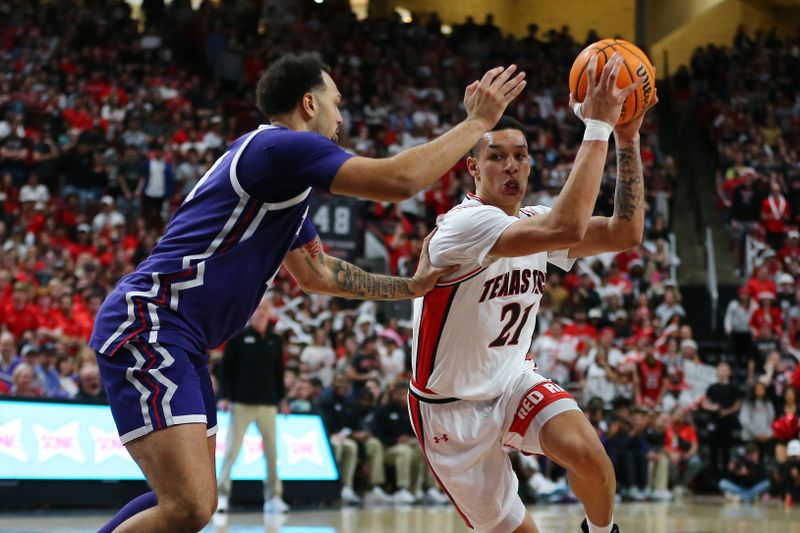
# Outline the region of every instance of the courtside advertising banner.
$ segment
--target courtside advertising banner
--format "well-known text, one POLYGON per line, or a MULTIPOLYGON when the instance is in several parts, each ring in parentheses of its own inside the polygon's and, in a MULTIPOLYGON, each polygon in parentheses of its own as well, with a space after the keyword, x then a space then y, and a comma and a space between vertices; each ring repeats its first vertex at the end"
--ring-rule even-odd
MULTIPOLYGON (((140 471, 120 442, 108 406, 79 404, 13 401, 0 400, 0 479, 93 480, 144 480, 140 471)), ((318 415, 277 415, 278 446, 278 474, 281 479, 289 481, 336 481, 338 474, 321 419, 318 415)), ((231 477, 236 480, 264 480, 266 473, 261 438, 254 424, 250 424, 231 477)), ((217 440, 217 467, 221 469, 229 418, 227 413, 219 413, 217 440)))

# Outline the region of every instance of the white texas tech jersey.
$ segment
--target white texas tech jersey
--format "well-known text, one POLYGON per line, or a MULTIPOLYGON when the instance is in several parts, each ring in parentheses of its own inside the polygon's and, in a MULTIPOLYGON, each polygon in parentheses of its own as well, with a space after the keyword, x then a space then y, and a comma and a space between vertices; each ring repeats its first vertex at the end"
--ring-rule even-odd
MULTIPOLYGON (((569 251, 543 252, 521 257, 495 258, 488 254, 501 234, 519 218, 508 215, 497 207, 484 204, 478 196, 470 194, 465 200, 440 218, 436 231, 429 244, 431 263, 438 268, 457 263, 462 267, 447 280, 441 280, 432 291, 414 301, 414 333, 412 359, 412 390, 420 396, 431 399, 452 398, 483 400, 499 397, 521 371, 532 340, 536 315, 545 286, 547 261, 568 271, 575 261, 567 257, 569 251)), ((547 213, 550 208, 543 206, 521 208, 520 217, 547 213)))

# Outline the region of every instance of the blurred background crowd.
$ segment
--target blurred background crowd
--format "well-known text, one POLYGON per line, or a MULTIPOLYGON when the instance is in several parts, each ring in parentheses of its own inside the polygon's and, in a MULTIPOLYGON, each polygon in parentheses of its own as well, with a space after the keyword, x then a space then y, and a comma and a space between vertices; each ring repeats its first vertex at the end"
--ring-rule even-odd
MULTIPOLYGON (((0 343, 0 395, 103 402, 104 394, 93 352, 86 345, 97 310, 114 283, 147 256, 173 212, 230 142, 261 122, 252 100, 258 74, 280 54, 307 48, 309 32, 343 95, 341 145, 367 157, 392 155, 433 138, 463 119, 463 88, 489 67, 514 62, 529 73, 527 89, 508 111, 526 126, 533 163, 525 205, 551 205, 568 175, 583 132, 569 110, 566 81, 573 58, 598 36, 572 36, 567 28, 540 34, 536 25, 521 39, 503 36, 491 19, 464 22, 445 35, 438 20, 356 19, 346 2, 303 2, 265 18, 248 2, 203 3, 194 11, 186 0, 145 3, 144 24, 133 19, 125 1, 0 2, 0 343)), ((687 320, 675 272, 680 264, 670 240, 678 175, 675 159, 661 149, 659 115, 651 112, 642 129, 642 148, 647 196, 646 233, 640 248, 579 261, 570 273, 549 272, 531 350, 540 372, 572 390, 600 435, 616 467, 620 499, 667 500, 694 491, 724 491, 733 499, 800 497, 800 448, 798 420, 800 297, 796 290, 800 256, 800 170, 796 146, 800 107, 796 94, 800 41, 741 33, 730 47, 698 49, 690 69, 676 73, 674 96, 690 100, 716 147, 718 202, 734 235, 743 289, 725 310, 724 325, 731 350, 717 366, 710 366, 687 320)), ((284 412, 321 414, 344 480, 343 499, 354 504, 362 493, 375 502, 446 501, 425 468, 404 409, 410 366, 410 304, 362 303, 304 294, 285 272, 269 290, 270 330, 280 342, 282 394, 272 399, 284 412)), ((348 207, 359 237, 343 253, 363 266, 406 276, 414 271, 422 240, 440 216, 474 190, 463 162, 423 193, 398 204, 354 203, 348 207)), ((558 465, 510 452, 527 498, 557 502, 573 498, 558 465)), ((211 359, 222 403, 235 394, 236 382, 225 370, 225 347, 218 348, 211 359)), ((616 162, 612 148, 595 213, 612 214, 616 162)), ((318 194, 317 209, 334 200, 318 194)))

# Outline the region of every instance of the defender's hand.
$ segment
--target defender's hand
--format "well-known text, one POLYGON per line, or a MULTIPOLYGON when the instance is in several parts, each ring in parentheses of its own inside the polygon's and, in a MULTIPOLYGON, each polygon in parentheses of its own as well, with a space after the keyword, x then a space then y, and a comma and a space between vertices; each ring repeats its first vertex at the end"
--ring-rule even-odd
POLYGON ((416 296, 422 296, 429 292, 436 284, 440 277, 449 275, 457 271, 461 267, 458 265, 452 265, 447 267, 441 268, 434 267, 430 261, 428 250, 430 239, 436 230, 427 235, 423 242, 421 253, 417 269, 412 279, 413 285, 412 290, 416 296))
POLYGON ((511 77, 516 71, 516 65, 512 65, 507 68, 497 67, 486 72, 482 79, 471 84, 465 89, 464 105, 469 119, 480 121, 486 131, 491 130, 499 120, 507 107, 522 91, 526 85, 524 72, 520 72, 515 76, 511 77))

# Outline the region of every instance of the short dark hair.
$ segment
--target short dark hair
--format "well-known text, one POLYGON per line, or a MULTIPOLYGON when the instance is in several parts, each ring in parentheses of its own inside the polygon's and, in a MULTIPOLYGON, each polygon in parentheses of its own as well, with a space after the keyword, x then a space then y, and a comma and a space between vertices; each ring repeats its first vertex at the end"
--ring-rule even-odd
POLYGON ((256 89, 256 105, 260 111, 270 118, 291 112, 307 92, 324 85, 322 71, 330 73, 330 67, 324 63, 317 53, 306 53, 296 54, 292 53, 283 56, 269 66, 262 74, 256 89))
MULTIPOLYGON (((497 131, 511 129, 520 131, 525 139, 527 145, 528 141, 527 133, 522 123, 512 117, 507 115, 503 115, 494 127, 490 131, 497 131)), ((473 147, 469 154, 475 158, 478 154, 478 147, 483 139, 482 137, 473 147)))

